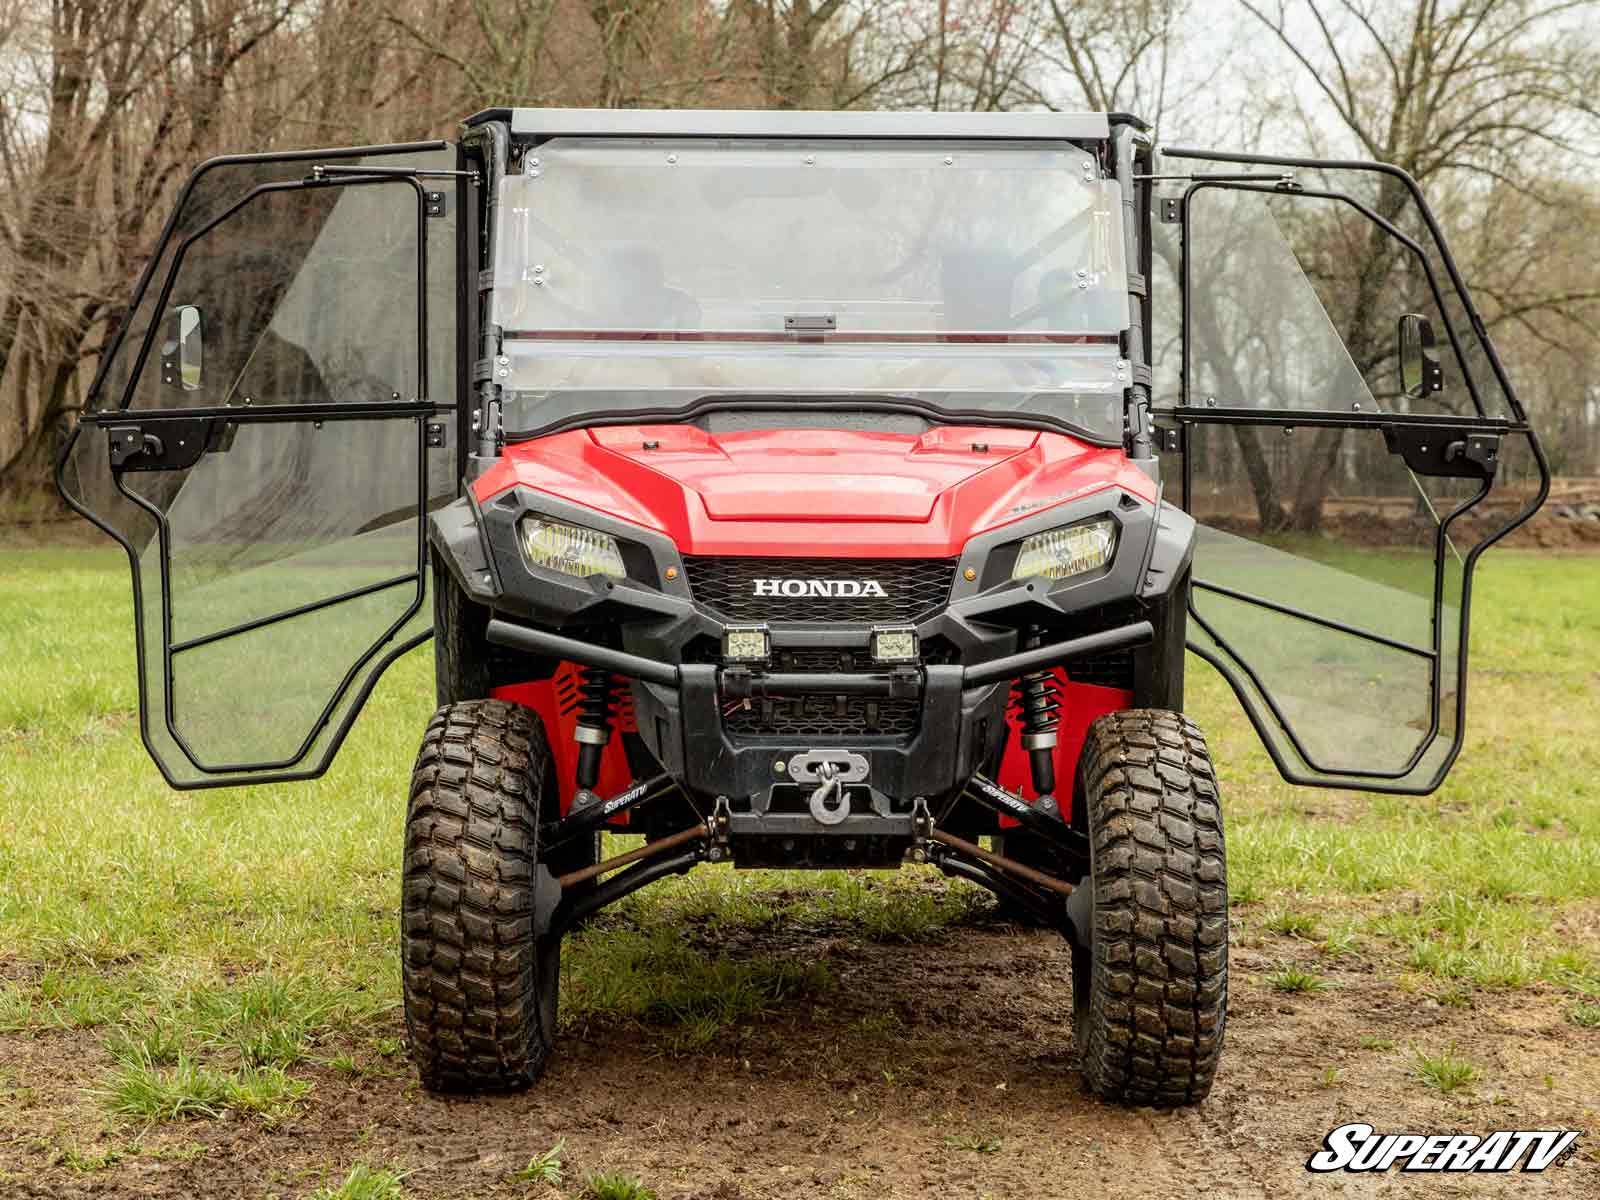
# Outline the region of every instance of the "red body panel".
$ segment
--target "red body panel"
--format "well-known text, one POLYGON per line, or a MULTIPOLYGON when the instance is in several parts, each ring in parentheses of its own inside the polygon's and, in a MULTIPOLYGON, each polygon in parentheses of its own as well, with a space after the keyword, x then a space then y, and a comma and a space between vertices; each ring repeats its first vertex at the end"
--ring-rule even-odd
POLYGON ((955 557, 970 537, 1064 501, 1115 486, 1154 503, 1155 485, 1116 448, 1094 447, 1061 434, 947 425, 920 435, 827 429, 756 430, 712 435, 692 425, 648 425, 573 431, 509 446, 501 459, 472 486, 481 503, 518 484, 551 494, 667 535, 685 555, 823 555, 854 557, 955 557))
MULTIPOLYGON (((571 663, 563 663, 549 680, 527 682, 492 689, 492 696, 532 708, 542 720, 550 743, 563 818, 567 813, 573 798, 578 746, 573 736, 578 710, 580 668, 571 663)), ((636 731, 631 695, 625 689, 620 692, 613 727, 613 736, 603 750, 596 793, 609 797, 625 789, 632 779, 620 738, 621 733, 636 731)), ((611 824, 626 825, 628 816, 625 812, 611 824)))
MULTIPOLYGON (((694 425, 670 424, 607 427, 561 433, 507 447, 502 458, 472 485, 480 504, 517 485, 559 497, 668 536, 683 554, 874 557, 957 557, 971 537, 1074 498, 1117 487, 1154 504, 1156 486, 1116 448, 1095 447, 1065 435, 1003 428, 942 426, 920 435, 814 428, 709 433, 694 425)), ((551 680, 495 689, 495 695, 534 707, 546 724, 555 757, 564 814, 570 804, 577 751, 574 741, 577 671, 566 663, 551 680)), ((1059 670, 1062 706, 1055 762, 1062 815, 1070 816, 1072 783, 1086 730, 1096 717, 1131 705, 1129 691, 1070 682, 1059 670)), ((1012 733, 998 779, 1003 786, 1033 798, 1028 761, 1012 714, 1012 733)), ((597 792, 612 796, 631 782, 619 738, 605 749, 597 792)), ((632 728, 631 704, 618 727, 632 728)))
MULTIPOLYGON (((1098 716, 1132 707, 1133 693, 1127 690, 1069 681, 1065 672, 1059 668, 1055 671, 1061 704, 1057 745, 1053 754, 1056 774, 1056 797, 1063 819, 1070 821, 1076 768, 1088 728, 1098 716)), ((1007 713, 1010 735, 997 779, 1002 787, 1021 794, 1031 802, 1037 795, 1032 785, 1029 755, 1022 747, 1019 715, 1014 710, 1007 713)), ((1018 822, 1002 816, 1001 828, 1015 826, 1018 822)))

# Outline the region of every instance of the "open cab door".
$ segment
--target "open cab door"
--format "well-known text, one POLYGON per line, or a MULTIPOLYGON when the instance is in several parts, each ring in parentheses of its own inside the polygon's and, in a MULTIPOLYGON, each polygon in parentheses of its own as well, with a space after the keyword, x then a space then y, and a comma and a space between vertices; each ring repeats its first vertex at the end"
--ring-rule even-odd
POLYGON ((1549 488, 1547 463, 1420 191, 1409 176, 1391 166, 1166 150, 1156 174, 1163 187, 1153 214, 1154 271, 1182 301, 1179 312, 1157 314, 1163 345, 1178 347, 1157 375, 1158 444, 1168 464, 1181 455, 1181 503, 1198 521, 1188 624, 1189 648, 1216 667, 1231 685, 1285 780, 1299 784, 1418 794, 1437 788, 1461 749, 1465 716, 1468 627, 1473 569, 1483 550, 1534 513, 1549 488))
POLYGON ((455 394, 455 219, 466 184, 453 147, 436 143, 216 159, 200 167, 185 185, 60 463, 57 481, 69 503, 124 546, 132 572, 142 739, 169 784, 184 788, 310 778, 325 770, 383 669, 428 636, 424 518, 431 500, 456 494, 455 426, 438 398, 455 394))

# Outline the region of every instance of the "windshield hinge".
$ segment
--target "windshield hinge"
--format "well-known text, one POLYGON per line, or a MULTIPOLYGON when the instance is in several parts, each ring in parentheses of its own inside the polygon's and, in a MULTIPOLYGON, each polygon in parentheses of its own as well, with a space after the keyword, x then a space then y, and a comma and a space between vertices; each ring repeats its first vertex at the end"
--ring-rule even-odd
POLYGON ((837 315, 830 314, 789 314, 784 317, 784 330, 798 340, 822 340, 826 334, 837 331, 837 315))

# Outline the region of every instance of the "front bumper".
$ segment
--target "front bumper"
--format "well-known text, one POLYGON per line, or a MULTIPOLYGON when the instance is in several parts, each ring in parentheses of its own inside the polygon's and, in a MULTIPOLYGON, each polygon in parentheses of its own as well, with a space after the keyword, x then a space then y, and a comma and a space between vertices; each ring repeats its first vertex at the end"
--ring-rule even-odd
MULTIPOLYGON (((968 666, 926 665, 901 671, 840 677, 794 673, 756 678, 776 693, 831 696, 848 686, 861 694, 916 699, 922 715, 918 730, 910 739, 861 736, 839 746, 867 759, 867 789, 891 801, 941 797, 966 783, 993 742, 988 726, 1000 732, 1011 680, 1025 673, 1151 643, 1154 631, 1148 621, 1137 621, 968 666)), ((784 764, 795 754, 817 750, 815 743, 767 737, 752 739, 730 735, 721 716, 724 704, 744 698, 745 682, 730 682, 730 671, 716 664, 669 664, 503 620, 491 620, 486 634, 491 643, 539 656, 599 667, 635 679, 635 712, 640 728, 682 732, 680 738, 664 734, 651 746, 661 764, 687 787, 703 795, 751 798, 759 811, 769 811, 778 793, 802 785, 789 782, 784 764)))
MULTIPOLYGON (((1146 645, 1153 633, 1144 611, 1160 601, 1187 567, 1194 527, 1187 516, 1112 488, 1055 506, 971 539, 955 566, 948 600, 914 620, 921 646, 935 651, 909 669, 873 671, 842 680, 836 675, 730 669, 718 662, 715 649, 730 621, 691 595, 682 557, 669 538, 520 486, 480 507, 468 496, 434 514, 431 540, 469 596, 493 610, 487 640, 525 655, 530 677, 540 677, 564 660, 601 668, 634 680, 634 712, 642 745, 688 794, 709 802, 725 796, 739 812, 767 819, 766 831, 779 832, 788 814, 804 815, 807 787, 787 778, 783 766, 792 756, 830 747, 860 755, 867 763, 865 780, 849 789, 863 817, 900 818, 919 796, 934 805, 953 796, 1005 746, 1010 682, 1025 672, 1146 645), (897 736, 750 736, 731 731, 724 712, 757 691, 837 696, 846 684, 852 692, 914 701, 918 710, 914 732, 897 736), (601 530, 619 539, 630 574, 626 580, 569 578, 528 567, 517 544, 516 522, 528 512, 601 530), (1009 579, 1014 547, 1030 534, 1101 516, 1113 517, 1120 529, 1116 557, 1098 574, 1055 583, 1009 579), (1038 630, 1043 646, 1019 653, 1019 630, 1038 630)), ((869 622, 776 622, 770 626, 775 657, 787 650, 865 652, 872 627, 869 622)))

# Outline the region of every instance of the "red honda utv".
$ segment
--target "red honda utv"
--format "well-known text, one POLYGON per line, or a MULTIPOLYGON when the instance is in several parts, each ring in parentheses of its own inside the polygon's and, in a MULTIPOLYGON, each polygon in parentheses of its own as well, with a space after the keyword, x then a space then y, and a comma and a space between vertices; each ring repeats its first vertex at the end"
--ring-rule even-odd
POLYGON ((125 547, 132 567, 143 743, 177 789, 310 779, 325 771, 384 668, 433 636, 439 708, 421 738, 409 799, 401 915, 405 1014, 423 1083, 452 1091, 521 1088, 541 1074, 553 1044, 563 932, 649 882, 713 861, 744 868, 890 868, 917 861, 993 891, 1012 914, 1058 929, 1071 943, 1075 1040, 1093 1092, 1134 1103, 1194 1103, 1210 1090, 1224 1039, 1229 897, 1217 774, 1201 732, 1184 713, 1185 647, 1221 672, 1285 778, 1297 784, 1420 795, 1440 784, 1463 743, 1469 594, 1476 558, 1543 500, 1546 463, 1429 210, 1410 177, 1389 166, 1157 148, 1147 125, 1121 114, 495 111, 471 117, 456 141, 216 158, 187 181, 60 467, 67 500, 125 547), (605 830, 643 836, 636 849, 602 859, 605 830), (1487 500, 1508 475, 1519 499, 1487 500))

